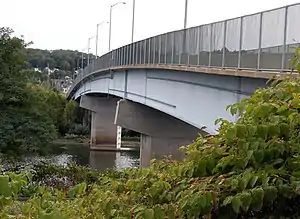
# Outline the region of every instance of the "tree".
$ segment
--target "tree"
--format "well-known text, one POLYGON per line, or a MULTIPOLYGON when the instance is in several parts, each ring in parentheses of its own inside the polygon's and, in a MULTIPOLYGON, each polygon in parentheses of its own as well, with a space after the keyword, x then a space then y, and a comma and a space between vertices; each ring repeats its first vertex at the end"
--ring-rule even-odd
POLYGON ((7 153, 22 154, 28 152, 39 152, 55 137, 56 133, 54 124, 45 109, 50 107, 42 108, 41 99, 39 95, 32 88, 30 84, 28 84, 28 74, 21 71, 25 64, 25 47, 28 45, 22 40, 15 37, 11 37, 12 30, 8 28, 0 28, 0 113, 0 153, 7 153))

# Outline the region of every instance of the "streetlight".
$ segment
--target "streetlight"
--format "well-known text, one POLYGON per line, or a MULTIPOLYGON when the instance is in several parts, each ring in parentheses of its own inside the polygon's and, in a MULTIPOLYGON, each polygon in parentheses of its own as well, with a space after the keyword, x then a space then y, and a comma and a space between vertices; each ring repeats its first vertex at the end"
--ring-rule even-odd
POLYGON ((105 23, 106 23, 106 24, 110 22, 102 21, 102 22, 97 24, 96 39, 96 60, 98 57, 98 34, 99 26, 105 23))
POLYGON ((184 25, 184 29, 188 28, 187 27, 187 22, 188 8, 188 0, 185 0, 185 10, 184 25))
POLYGON ((89 64, 89 56, 90 44, 90 40, 96 37, 94 35, 92 38, 91 36, 88 40, 88 49, 87 47, 88 51, 88 55, 87 64, 89 64))
POLYGON ((135 0, 133 0, 133 7, 132 14, 133 12, 132 19, 132 37, 131 41, 133 44, 134 38, 134 34, 135 20, 135 0))
POLYGON ((85 59, 83 52, 88 48, 85 48, 81 50, 81 68, 83 71, 84 66, 83 68, 84 62, 83 60, 85 59))
POLYGON ((110 6, 110 20, 109 24, 110 22, 109 31, 109 53, 111 50, 111 35, 112 21, 112 11, 113 7, 114 7, 120 4, 126 4, 126 2, 118 2, 110 6))

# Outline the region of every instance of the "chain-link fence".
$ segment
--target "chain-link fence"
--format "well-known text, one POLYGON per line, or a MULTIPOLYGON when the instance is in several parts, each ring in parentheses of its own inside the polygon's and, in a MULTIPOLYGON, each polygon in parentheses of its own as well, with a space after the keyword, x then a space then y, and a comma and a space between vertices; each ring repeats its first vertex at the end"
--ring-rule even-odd
POLYGON ((171 32, 153 37, 124 46, 110 52, 95 60, 82 71, 78 75, 73 86, 70 90, 87 75, 100 70, 123 66, 156 64, 157 65, 174 65, 197 66, 246 69, 285 71, 289 69, 289 60, 293 57, 294 51, 294 47, 299 45, 300 41, 300 34, 299 30, 300 24, 300 3, 284 7, 255 14, 200 26, 178 31, 171 32))

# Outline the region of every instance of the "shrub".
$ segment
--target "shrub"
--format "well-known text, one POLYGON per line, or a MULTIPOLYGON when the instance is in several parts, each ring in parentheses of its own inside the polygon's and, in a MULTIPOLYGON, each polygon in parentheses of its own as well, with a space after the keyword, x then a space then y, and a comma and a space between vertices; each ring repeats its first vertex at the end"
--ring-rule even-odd
POLYGON ((69 134, 72 134, 80 136, 85 136, 89 134, 89 128, 86 126, 79 124, 74 124, 72 128, 70 129, 69 134))

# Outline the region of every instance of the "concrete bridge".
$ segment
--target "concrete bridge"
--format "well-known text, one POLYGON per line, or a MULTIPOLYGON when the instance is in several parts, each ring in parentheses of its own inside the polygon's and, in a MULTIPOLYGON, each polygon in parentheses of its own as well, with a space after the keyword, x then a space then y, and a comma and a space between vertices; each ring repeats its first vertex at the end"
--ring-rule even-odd
POLYGON ((215 119, 222 117, 232 121, 236 120, 225 110, 226 106, 247 97, 257 88, 266 86, 266 80, 272 76, 281 75, 290 70, 289 61, 293 56, 293 46, 300 44, 300 35, 298 29, 300 22, 300 3, 280 8, 255 14, 172 32, 160 35, 126 45, 110 52, 95 60, 79 73, 68 94, 69 99, 80 100, 80 106, 92 111, 91 138, 92 145, 100 145, 103 149, 112 148, 118 149, 120 142, 118 138, 120 131, 117 126, 130 129, 141 133, 141 165, 146 166, 151 158, 160 157, 171 154, 176 157, 183 156, 176 151, 179 146, 191 143, 200 134, 204 135, 216 133, 215 119))

